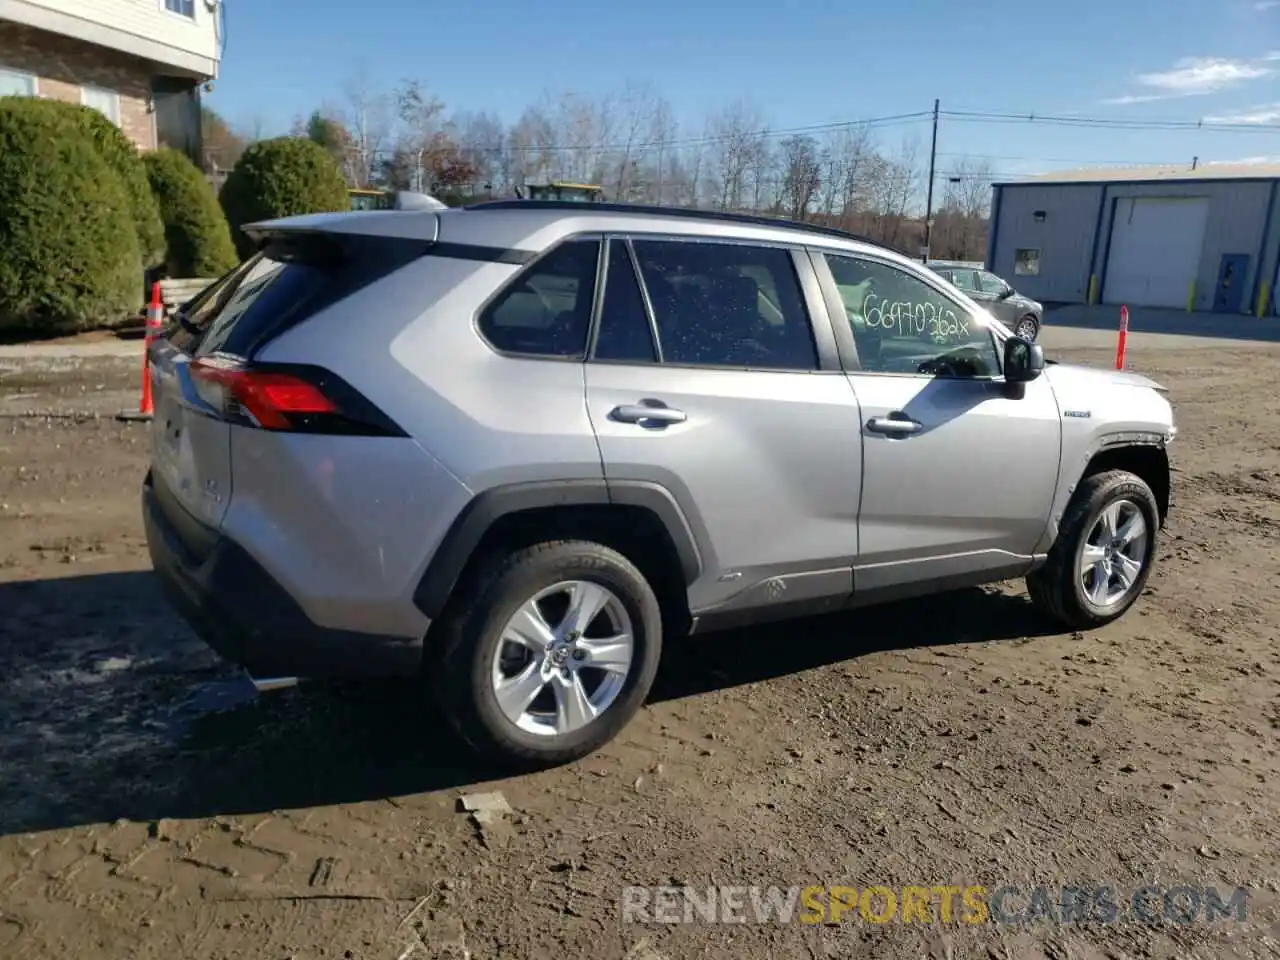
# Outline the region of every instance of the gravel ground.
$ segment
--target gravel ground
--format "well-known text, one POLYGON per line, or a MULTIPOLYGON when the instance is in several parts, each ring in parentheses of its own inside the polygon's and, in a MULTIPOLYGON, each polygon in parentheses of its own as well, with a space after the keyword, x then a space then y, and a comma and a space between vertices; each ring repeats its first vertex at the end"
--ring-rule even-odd
MULTIPOLYGON (((672 644, 650 707, 606 750, 572 767, 501 780, 462 753, 410 688, 305 687, 255 699, 245 680, 202 648, 161 602, 148 570, 136 496, 145 465, 146 427, 113 419, 137 403, 135 357, 0 357, 0 957, 205 958, 621 958, 1207 958, 1280 956, 1280 752, 1280 601, 1280 348, 1205 340, 1158 347, 1154 338, 1131 345, 1132 366, 1169 383, 1179 419, 1173 513, 1147 594, 1123 621, 1089 634, 1059 632, 1033 614, 1017 582, 843 616, 764 627, 672 644), (855 909, 839 923, 623 923, 620 901, 628 885, 717 885, 1113 886, 1122 898, 1141 886, 1249 887, 1247 920, 1185 923, 977 923, 868 923, 855 909), (461 794, 500 789, 514 812, 482 828, 456 809, 461 794)), ((1072 347, 1058 356, 1106 365, 1109 350, 1072 347)))

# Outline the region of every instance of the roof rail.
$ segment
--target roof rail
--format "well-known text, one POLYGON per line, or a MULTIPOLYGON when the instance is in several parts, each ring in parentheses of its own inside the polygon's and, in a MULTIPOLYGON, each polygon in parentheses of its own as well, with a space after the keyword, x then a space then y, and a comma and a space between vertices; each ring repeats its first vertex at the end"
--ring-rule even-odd
POLYGON ((603 212, 662 216, 697 220, 725 222, 810 232, 881 247, 885 245, 864 236, 828 226, 768 216, 687 208, 613 202, 592 202, 549 200, 492 200, 469 205, 461 208, 467 210, 481 210, 534 209, 573 212, 603 212))

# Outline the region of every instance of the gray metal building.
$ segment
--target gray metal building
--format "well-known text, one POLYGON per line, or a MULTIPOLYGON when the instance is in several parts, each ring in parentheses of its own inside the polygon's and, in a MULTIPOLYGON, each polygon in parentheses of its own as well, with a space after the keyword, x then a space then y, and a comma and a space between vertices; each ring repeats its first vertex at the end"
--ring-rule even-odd
POLYGON ((1280 164, 1249 164, 1059 172, 994 185, 987 268, 1007 279, 1022 293, 1044 302, 1121 304, 1276 317, 1275 294, 1280 263, 1280 164))

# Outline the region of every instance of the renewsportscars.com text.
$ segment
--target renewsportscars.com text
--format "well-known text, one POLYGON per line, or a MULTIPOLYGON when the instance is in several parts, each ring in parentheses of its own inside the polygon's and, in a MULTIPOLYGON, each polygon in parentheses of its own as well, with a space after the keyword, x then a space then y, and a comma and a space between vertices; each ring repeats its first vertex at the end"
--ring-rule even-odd
POLYGON ((1115 923, 1184 924, 1246 920, 1248 889, 1187 886, 1147 886, 1125 891, 1109 886, 946 886, 809 886, 628 887, 623 890, 621 905, 623 922, 672 924, 687 923, 824 924, 848 922, 878 923, 1031 924, 1111 924, 1115 923))

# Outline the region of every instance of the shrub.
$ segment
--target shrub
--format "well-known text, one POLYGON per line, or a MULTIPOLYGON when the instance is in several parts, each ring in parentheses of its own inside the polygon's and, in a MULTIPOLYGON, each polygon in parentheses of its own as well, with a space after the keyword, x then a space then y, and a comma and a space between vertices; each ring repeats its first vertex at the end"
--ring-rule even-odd
POLYGON ((120 179, 83 128, 68 124, 66 114, 40 109, 38 100, 0 97, 0 332, 46 335, 83 329, 106 320, 116 320, 140 309, 142 299, 142 270, 130 199, 120 179))
POLYGON ((242 231, 244 225, 258 221, 303 214, 344 210, 349 208, 346 184, 334 159, 318 144, 300 138, 283 137, 256 143, 248 148, 232 170, 222 188, 220 199, 233 233, 233 239, 242 257, 251 253, 252 244, 242 231))
POLYGON ((66 131, 62 136, 73 136, 73 131, 88 135, 108 165, 120 179, 129 202, 143 267, 151 267, 161 262, 164 255, 164 231, 156 203, 149 186, 140 154, 130 140, 109 120, 97 110, 78 104, 48 99, 27 98, 20 101, 14 97, 14 107, 46 115, 50 124, 64 124, 66 131))
POLYGON ((97 110, 74 104, 61 104, 78 112, 80 121, 93 139, 106 162, 119 176, 128 196, 138 239, 138 245, 143 267, 151 267, 163 262, 165 255, 165 231, 158 206, 149 184, 146 170, 138 150, 119 128, 97 110))
POLYGON ((236 266, 237 258, 226 218, 211 187, 199 169, 183 154, 170 148, 162 148, 145 155, 144 161, 152 190, 159 208, 164 227, 166 243, 165 271, 168 276, 183 278, 218 277, 236 266))

